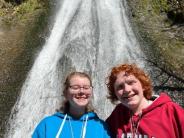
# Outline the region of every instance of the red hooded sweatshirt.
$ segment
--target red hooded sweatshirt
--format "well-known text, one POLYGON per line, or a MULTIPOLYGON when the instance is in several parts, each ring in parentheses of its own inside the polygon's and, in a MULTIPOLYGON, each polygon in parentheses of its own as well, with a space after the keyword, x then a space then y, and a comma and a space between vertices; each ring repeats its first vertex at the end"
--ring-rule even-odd
POLYGON ((177 104, 172 101, 166 94, 162 93, 158 98, 154 100, 152 104, 148 107, 142 110, 142 114, 138 115, 132 115, 129 109, 122 104, 118 104, 114 110, 111 114, 106 120, 113 135, 113 138, 184 138, 184 109, 177 104))

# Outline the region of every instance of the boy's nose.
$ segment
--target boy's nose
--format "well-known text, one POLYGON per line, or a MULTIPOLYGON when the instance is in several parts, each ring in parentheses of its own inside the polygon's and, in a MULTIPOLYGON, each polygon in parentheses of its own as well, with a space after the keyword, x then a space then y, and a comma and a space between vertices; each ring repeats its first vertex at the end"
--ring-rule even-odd
POLYGON ((126 93, 132 92, 131 91, 131 87, 127 84, 125 84, 124 89, 126 93))

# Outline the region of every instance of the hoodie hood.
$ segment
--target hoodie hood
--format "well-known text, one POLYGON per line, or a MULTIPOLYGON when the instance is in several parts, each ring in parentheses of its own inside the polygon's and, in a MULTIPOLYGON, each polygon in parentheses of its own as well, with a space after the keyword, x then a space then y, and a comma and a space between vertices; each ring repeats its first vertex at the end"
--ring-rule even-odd
MULTIPOLYGON (((78 120, 82 121, 86 119, 87 116, 88 118, 88 120, 96 119, 100 119, 99 118, 96 113, 92 112, 89 112, 84 114, 79 118, 75 118, 71 116, 68 114, 67 115, 66 120, 70 120, 68 119, 73 120, 78 120)), ((65 116, 66 115, 60 112, 58 112, 53 115, 53 116, 60 117, 58 118, 64 119, 65 116)))
POLYGON ((161 96, 155 95, 150 99, 154 101, 153 102, 148 108, 144 109, 143 108, 142 115, 147 113, 153 110, 158 107, 162 106, 163 104, 167 104, 168 102, 172 102, 171 98, 168 96, 166 95, 168 94, 162 93, 159 95, 161 96))
POLYGON ((65 123, 65 121, 68 121, 69 122, 71 131, 72 137, 74 137, 74 130, 72 128, 71 122, 76 120, 80 122, 82 122, 81 134, 80 137, 85 138, 86 133, 87 125, 88 120, 93 119, 96 117, 96 114, 91 112, 89 113, 87 113, 81 116, 80 118, 76 119, 71 116, 67 114, 64 115, 64 114, 58 112, 58 114, 57 112, 54 116, 61 118, 63 120, 59 128, 59 131, 57 133, 56 138, 60 138, 59 137, 62 131, 63 127, 65 123))

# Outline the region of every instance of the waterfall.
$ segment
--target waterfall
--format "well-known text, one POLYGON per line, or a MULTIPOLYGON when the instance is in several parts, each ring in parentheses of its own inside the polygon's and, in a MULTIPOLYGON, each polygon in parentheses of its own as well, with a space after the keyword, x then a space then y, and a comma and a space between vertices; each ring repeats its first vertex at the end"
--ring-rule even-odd
POLYGON ((61 93, 62 89, 62 84, 65 79, 67 73, 75 70, 88 72, 92 76, 94 88, 93 103, 97 110, 97 112, 101 118, 105 119, 110 113, 113 107, 106 98, 107 92, 105 85, 105 80, 112 66, 126 62, 132 62, 137 63, 141 66, 144 66, 144 62, 140 59, 145 55, 141 52, 139 44, 136 39, 129 23, 127 15, 127 7, 126 0, 60 0, 60 7, 56 14, 52 30, 46 42, 35 61, 22 88, 21 93, 13 109, 9 121, 9 125, 7 130, 6 137, 11 138, 26 138, 30 137, 35 127, 43 117, 53 114, 60 106, 62 99, 61 93))

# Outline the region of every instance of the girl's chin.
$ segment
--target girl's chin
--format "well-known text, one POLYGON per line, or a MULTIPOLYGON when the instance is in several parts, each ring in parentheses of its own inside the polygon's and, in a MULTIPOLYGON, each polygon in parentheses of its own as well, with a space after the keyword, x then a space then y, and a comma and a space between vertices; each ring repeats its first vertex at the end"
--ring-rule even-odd
POLYGON ((82 107, 87 105, 88 103, 88 101, 84 100, 77 100, 75 101, 76 105, 77 105, 82 107))
POLYGON ((136 103, 132 101, 133 102, 122 102, 123 105, 131 109, 132 109, 138 105, 136 103))

